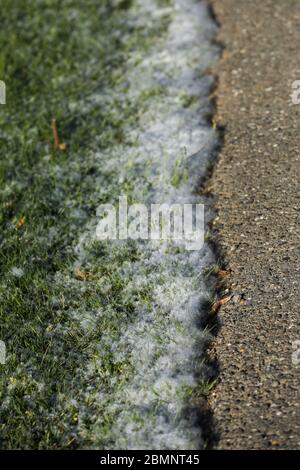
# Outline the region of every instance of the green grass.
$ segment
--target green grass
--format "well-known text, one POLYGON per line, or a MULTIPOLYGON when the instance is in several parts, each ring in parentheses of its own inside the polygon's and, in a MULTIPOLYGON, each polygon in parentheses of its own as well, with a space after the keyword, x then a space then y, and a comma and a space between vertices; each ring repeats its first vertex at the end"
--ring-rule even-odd
POLYGON ((116 200, 121 191, 128 192, 134 186, 136 176, 130 176, 118 185, 117 168, 99 164, 96 153, 109 151, 112 146, 131 144, 123 128, 136 124, 139 109, 146 105, 147 96, 141 96, 138 100, 114 99, 113 106, 87 106, 86 96, 121 88, 129 52, 136 49, 147 50, 165 29, 166 19, 159 20, 155 27, 145 30, 125 21, 131 0, 111 1, 2 0, 0 16, 0 79, 7 83, 7 104, 0 107, 0 136, 1 140, 0 185, 1 189, 0 234, 0 339, 6 342, 8 363, 0 366, 0 448, 75 448, 92 446, 105 447, 111 443, 110 428, 115 415, 107 410, 107 403, 94 399, 99 391, 94 384, 101 377, 101 388, 109 396, 124 384, 131 371, 130 361, 115 362, 109 344, 122 334, 123 326, 133 319, 136 303, 148 305, 151 299, 151 291, 138 289, 128 297, 121 267, 141 256, 135 245, 129 242, 117 249, 105 244, 92 246, 80 270, 90 273, 85 281, 79 280, 74 269, 74 250, 80 230, 94 215, 99 204, 116 200), (54 151, 51 130, 51 118, 57 119, 61 139, 66 145, 66 151, 54 151), (95 414, 102 417, 101 429, 97 437, 90 432, 95 414), (92 328, 82 322, 82 312, 91 312, 95 317, 92 328), (86 364, 95 362, 87 380, 84 374, 86 364), (79 419, 79 408, 82 404, 89 411, 79 419), (103 337, 101 352, 96 346, 103 337), (15 267, 22 270, 16 275, 15 267))

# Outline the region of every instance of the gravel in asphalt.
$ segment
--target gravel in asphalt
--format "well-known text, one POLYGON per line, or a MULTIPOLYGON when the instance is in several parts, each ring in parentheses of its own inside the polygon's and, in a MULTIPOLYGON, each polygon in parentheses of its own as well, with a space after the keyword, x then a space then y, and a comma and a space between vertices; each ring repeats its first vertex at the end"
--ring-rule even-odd
POLYGON ((217 215, 215 226, 219 233, 221 246, 228 267, 231 271, 229 286, 235 296, 220 312, 221 329, 215 342, 214 350, 220 365, 220 382, 213 392, 210 401, 219 438, 216 447, 223 449, 273 449, 300 448, 300 406, 299 402, 300 366, 294 341, 300 340, 299 301, 299 194, 300 162, 299 153, 300 105, 292 105, 292 82, 300 78, 300 2, 295 0, 210 0, 220 25, 220 40, 226 48, 216 70, 219 80, 217 93, 218 123, 225 126, 225 139, 213 180, 213 190, 217 198, 217 215))

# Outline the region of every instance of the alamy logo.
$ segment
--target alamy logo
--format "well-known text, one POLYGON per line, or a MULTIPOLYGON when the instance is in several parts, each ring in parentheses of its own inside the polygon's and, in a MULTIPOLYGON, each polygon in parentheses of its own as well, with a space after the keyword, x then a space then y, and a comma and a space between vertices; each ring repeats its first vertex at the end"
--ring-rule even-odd
POLYGON ((292 342, 292 364, 296 366, 298 366, 300 363, 300 340, 296 340, 292 342))
POLYGON ((98 240, 130 239, 141 240, 168 240, 181 241, 184 243, 187 250, 200 250, 204 243, 204 204, 169 204, 165 203, 159 204, 151 204, 149 208, 143 204, 133 204, 128 207, 127 196, 120 196, 119 199, 118 209, 111 204, 104 204, 98 207, 97 211, 97 215, 100 219, 97 225, 96 232, 96 236, 98 240))
POLYGON ((6 104, 6 86, 4 82, 0 80, 0 104, 6 104))
POLYGON ((0 340, 0 364, 5 364, 6 362, 6 346, 4 342, 0 340))
POLYGON ((295 106, 296 105, 300 104, 300 80, 297 80, 292 83, 292 88, 293 90, 291 96, 292 102, 295 106))

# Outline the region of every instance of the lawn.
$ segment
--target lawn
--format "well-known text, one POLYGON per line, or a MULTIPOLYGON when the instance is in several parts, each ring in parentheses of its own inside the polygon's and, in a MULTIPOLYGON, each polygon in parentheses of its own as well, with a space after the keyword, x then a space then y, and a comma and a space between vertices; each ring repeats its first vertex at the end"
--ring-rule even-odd
MULTIPOLYGON (((0 105, 1 158, 0 163, 0 267, 0 339, 6 343, 7 363, 0 366, 0 447, 7 449, 17 448, 30 449, 148 447, 191 448, 204 445, 196 415, 197 397, 207 391, 212 374, 205 362, 205 352, 210 336, 207 326, 201 323, 203 301, 214 297, 213 288, 207 285, 203 272, 216 260, 213 250, 207 242, 199 254, 191 254, 172 244, 164 248, 133 240, 98 242, 95 236, 97 206, 106 203, 116 203, 120 194, 127 195, 129 202, 146 202, 155 194, 158 198, 207 202, 195 189, 211 167, 217 145, 217 132, 207 121, 211 106, 207 98, 213 80, 202 73, 217 55, 217 48, 210 43, 214 30, 208 19, 200 32, 201 46, 195 42, 192 25, 183 50, 172 42, 181 17, 189 20, 194 10, 186 12, 181 1, 88 0, 84 2, 72 0, 1 0, 0 79, 6 82, 6 105, 0 105), (55 149, 52 124, 55 118, 62 147, 55 149), (174 46, 175 61, 158 56, 174 46), (188 82, 191 70, 199 79, 199 85, 194 77, 188 82), (187 72, 187 84, 182 81, 182 72, 187 72), (202 59, 197 64, 197 46, 202 59), (204 150, 197 153, 204 141, 204 150)), ((201 9, 200 20, 209 14, 201 9)))

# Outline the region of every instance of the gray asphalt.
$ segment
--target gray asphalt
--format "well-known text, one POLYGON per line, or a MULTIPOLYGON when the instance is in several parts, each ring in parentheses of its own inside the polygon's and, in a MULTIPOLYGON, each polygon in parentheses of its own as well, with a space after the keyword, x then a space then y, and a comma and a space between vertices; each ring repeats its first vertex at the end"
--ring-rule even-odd
POLYGON ((227 266, 231 271, 229 286, 236 296, 219 313, 222 325, 212 352, 218 359, 220 366, 220 382, 209 399, 219 439, 215 447, 223 449, 287 449, 300 448, 300 365, 292 364, 293 342, 300 340, 300 305, 299 280, 300 252, 299 248, 300 124, 300 106, 291 103, 291 83, 300 78, 300 2, 296 0, 210 0, 220 25, 220 40, 225 47, 223 56, 215 71, 219 79, 217 92, 218 123, 225 126, 225 141, 213 178, 213 191, 218 199, 216 203, 218 214, 215 223, 227 266))

